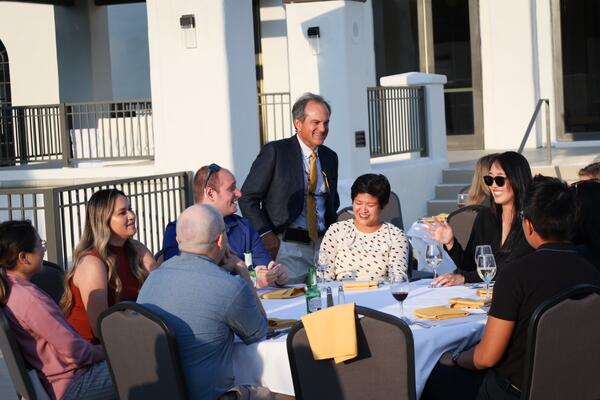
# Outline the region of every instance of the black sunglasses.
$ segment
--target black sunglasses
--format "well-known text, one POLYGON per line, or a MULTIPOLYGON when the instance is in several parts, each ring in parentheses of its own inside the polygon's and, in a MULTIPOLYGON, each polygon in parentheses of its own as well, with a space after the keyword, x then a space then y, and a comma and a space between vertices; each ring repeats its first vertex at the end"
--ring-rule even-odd
POLYGON ((502 176, 497 176, 493 177, 489 175, 487 175, 483 177, 484 183, 488 186, 492 186, 494 182, 495 182, 498 187, 503 187, 507 179, 506 177, 502 176))
POLYGON ((204 182, 203 189, 206 189, 208 183, 210 178, 213 173, 216 173, 222 169, 220 166, 214 163, 213 163, 208 166, 208 171, 205 178, 204 182))

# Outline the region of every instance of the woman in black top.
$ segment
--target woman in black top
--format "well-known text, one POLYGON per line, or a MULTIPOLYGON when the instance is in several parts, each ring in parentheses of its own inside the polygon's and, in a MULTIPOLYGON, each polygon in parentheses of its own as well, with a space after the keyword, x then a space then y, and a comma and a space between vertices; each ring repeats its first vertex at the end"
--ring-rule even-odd
POLYGON ((491 160, 489 175, 484 176, 484 183, 491 188, 491 206, 483 209, 477 215, 469 241, 465 249, 455 240, 451 226, 446 222, 430 227, 431 237, 444 245, 446 250, 455 263, 457 268, 454 274, 445 274, 438 277, 434 283, 439 286, 458 285, 468 282, 477 282, 481 280, 476 271, 474 256, 476 245, 491 245, 499 271, 503 265, 529 253, 533 250, 525 240, 518 214, 521 209, 526 188, 532 180, 531 171, 528 161, 518 153, 510 151, 498 155, 491 160))
POLYGON ((590 180, 580 181, 572 185, 575 191, 576 213, 574 228, 574 236, 573 241, 577 246, 577 250, 590 262, 600 269, 600 181, 592 179, 590 180))

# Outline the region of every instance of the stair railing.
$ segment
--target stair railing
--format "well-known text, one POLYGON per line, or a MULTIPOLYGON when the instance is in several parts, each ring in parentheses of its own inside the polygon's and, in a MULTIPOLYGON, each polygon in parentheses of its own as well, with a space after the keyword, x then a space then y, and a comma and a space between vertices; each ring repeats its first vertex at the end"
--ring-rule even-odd
POLYGON ((546 152, 546 157, 550 166, 552 163, 552 152, 551 145, 550 124, 550 120, 549 99, 539 99, 537 103, 534 111, 524 135, 520 145, 518 149, 518 153, 522 154, 523 150, 528 139, 534 124, 541 109, 543 104, 545 105, 545 128, 546 138, 545 142, 546 152))

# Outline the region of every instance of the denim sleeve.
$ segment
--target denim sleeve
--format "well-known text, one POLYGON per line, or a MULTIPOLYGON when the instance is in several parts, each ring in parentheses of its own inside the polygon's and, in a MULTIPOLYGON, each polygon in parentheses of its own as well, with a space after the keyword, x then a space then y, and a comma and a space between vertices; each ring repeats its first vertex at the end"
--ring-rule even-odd
POLYGON ((267 332, 267 320, 260 312, 253 294, 250 288, 246 283, 242 282, 238 291, 226 313, 226 319, 227 323, 239 338, 243 340, 245 344, 250 344, 264 338, 267 332))
POLYGON ((176 222, 172 220, 167 226, 164 234, 163 241, 164 261, 168 260, 168 259, 180 254, 180 253, 176 239, 176 222))

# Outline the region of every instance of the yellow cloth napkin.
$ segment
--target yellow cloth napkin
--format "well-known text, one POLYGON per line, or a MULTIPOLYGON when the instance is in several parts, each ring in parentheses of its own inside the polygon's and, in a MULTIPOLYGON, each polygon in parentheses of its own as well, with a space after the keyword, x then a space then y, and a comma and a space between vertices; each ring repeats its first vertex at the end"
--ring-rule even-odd
POLYGON ((344 290, 346 291, 361 290, 365 290, 378 288, 378 282, 376 281, 348 281, 343 283, 344 290))
POLYGON ((297 321, 298 320, 292 319, 291 319, 269 318, 268 320, 268 324, 269 328, 276 329, 288 328, 293 326, 297 321))
POLYGON ((355 317, 355 303, 350 303, 331 307, 303 316, 302 320, 313 355, 315 360, 320 360, 334 358, 335 363, 340 363, 353 358, 357 357, 357 343, 355 317))
POLYGON ((295 287, 293 288, 273 290, 262 294, 261 293, 260 298, 263 299, 288 299, 298 297, 304 295, 306 291, 304 287, 295 287))
MULTIPOLYGON (((479 288, 481 289, 477 289, 477 292, 476 290, 477 295, 481 297, 485 297, 487 292, 485 288, 479 288)), ((489 288, 491 289, 488 289, 490 294, 490 298, 493 294, 493 288, 489 288)))
POLYGON ((451 308, 478 308, 489 305, 491 302, 491 300, 479 299, 466 298, 462 298, 458 297, 459 298, 453 298, 449 299, 449 303, 451 308))
POLYGON ((458 309, 454 309, 446 306, 435 306, 431 307, 414 310, 414 314, 419 318, 437 320, 442 320, 446 319, 463 317, 469 315, 469 312, 462 310, 458 309))

